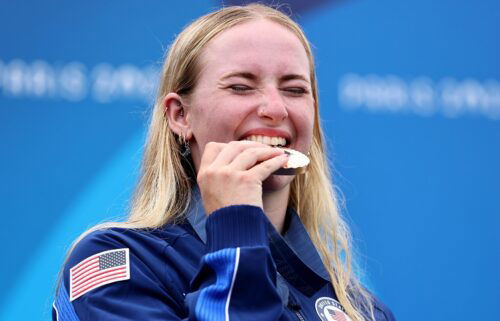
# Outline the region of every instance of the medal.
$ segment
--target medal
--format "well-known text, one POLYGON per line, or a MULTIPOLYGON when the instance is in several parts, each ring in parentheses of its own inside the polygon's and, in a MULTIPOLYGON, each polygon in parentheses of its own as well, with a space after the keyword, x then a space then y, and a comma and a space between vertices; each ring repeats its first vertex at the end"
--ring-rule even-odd
POLYGON ((284 166, 273 173, 275 175, 297 175, 305 173, 310 162, 310 160, 307 156, 300 152, 292 149, 283 148, 284 152, 288 155, 288 162, 284 166))

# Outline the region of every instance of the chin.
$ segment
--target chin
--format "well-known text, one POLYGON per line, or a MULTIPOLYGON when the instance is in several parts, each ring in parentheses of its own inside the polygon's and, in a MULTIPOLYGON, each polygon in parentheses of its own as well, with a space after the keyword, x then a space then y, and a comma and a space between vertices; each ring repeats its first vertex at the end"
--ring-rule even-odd
POLYGON ((274 192, 282 190, 290 187, 290 185, 293 180, 295 176, 283 175, 272 175, 264 181, 263 182, 263 193, 270 192, 274 192))

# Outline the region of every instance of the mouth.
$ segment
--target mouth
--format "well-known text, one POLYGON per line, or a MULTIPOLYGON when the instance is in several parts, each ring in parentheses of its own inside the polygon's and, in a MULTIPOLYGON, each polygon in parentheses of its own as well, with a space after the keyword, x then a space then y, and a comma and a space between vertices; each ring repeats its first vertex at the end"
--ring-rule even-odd
POLYGON ((251 135, 241 139, 244 140, 258 142, 264 144, 274 147, 288 147, 290 143, 286 138, 277 136, 252 135, 251 135))

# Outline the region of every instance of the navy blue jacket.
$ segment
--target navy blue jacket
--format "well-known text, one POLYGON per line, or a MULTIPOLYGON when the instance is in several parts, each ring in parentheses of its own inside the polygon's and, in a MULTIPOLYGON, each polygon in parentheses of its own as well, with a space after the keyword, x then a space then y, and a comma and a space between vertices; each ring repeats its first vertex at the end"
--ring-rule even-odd
MULTIPOLYGON (((284 236, 280 235, 272 226, 260 208, 246 205, 232 206, 220 209, 206 217, 199 194, 196 190, 186 221, 156 229, 128 229, 114 228, 93 232, 80 241, 73 251, 64 267, 63 276, 53 307, 53 320, 65 321, 130 320, 150 321, 159 320, 257 320, 261 321, 272 320, 349 320, 343 312, 321 260, 298 216, 293 210, 288 210, 284 236)), ((376 321, 391 321, 395 320, 390 310, 374 297, 376 321)))

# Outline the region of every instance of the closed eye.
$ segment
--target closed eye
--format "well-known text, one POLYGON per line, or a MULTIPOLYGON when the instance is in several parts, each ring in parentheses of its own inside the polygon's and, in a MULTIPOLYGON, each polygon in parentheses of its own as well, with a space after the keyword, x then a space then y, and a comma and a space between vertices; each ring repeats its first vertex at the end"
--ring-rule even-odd
POLYGON ((295 96, 299 96, 304 95, 309 93, 310 92, 306 89, 302 87, 285 87, 287 88, 283 88, 282 90, 295 96))
POLYGON ((242 93, 252 90, 254 88, 248 87, 250 86, 239 84, 235 84, 237 85, 230 85, 228 88, 235 92, 242 93))

